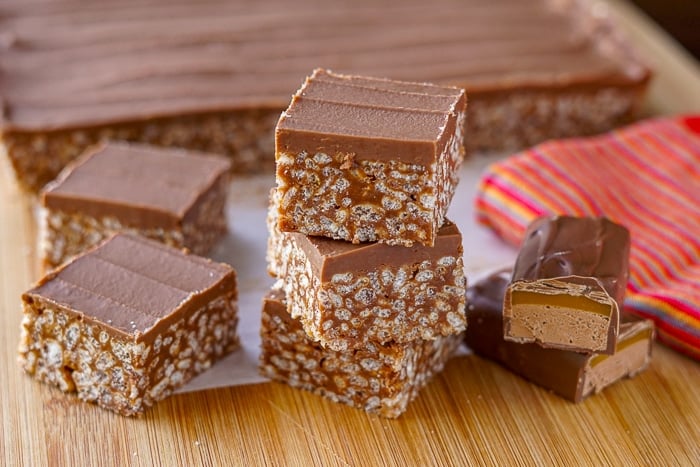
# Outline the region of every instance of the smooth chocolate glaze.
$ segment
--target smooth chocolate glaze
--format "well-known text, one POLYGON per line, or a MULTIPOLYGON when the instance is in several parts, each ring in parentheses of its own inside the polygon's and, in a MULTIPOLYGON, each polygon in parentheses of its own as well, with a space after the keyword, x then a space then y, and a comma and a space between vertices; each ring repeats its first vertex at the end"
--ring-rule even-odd
POLYGON ((597 8, 594 15, 587 3, 575 0, 449 0, 419 1, 359 0, 354 2, 305 0, 175 2, 168 0, 39 1, 7 0, 0 6, 1 130, 48 131, 180 115, 257 108, 283 109, 305 75, 318 66, 349 74, 456 85, 470 93, 506 92, 512 89, 558 89, 573 86, 637 85, 647 80, 650 72, 636 60, 597 8))
MULTIPOLYGON (((503 302, 506 290, 510 282, 511 270, 503 270, 494 273, 475 283, 467 289, 467 318, 469 325, 465 333, 465 341, 474 352, 484 357, 495 361, 517 374, 574 402, 579 402, 590 394, 584 393, 585 373, 603 359, 622 359, 623 355, 587 354, 565 350, 545 348, 533 343, 518 343, 505 340, 503 334, 503 302)), ((649 343, 647 352, 651 352, 650 342, 653 338, 653 323, 649 320, 641 320, 629 315, 623 315, 616 352, 642 339, 649 343)))
POLYGON ((221 157, 174 149, 163 149, 142 145, 119 143, 108 143, 95 148, 66 170, 53 182, 48 185, 42 194, 42 202, 45 207, 69 213, 82 213, 98 218, 106 216, 115 217, 126 226, 144 228, 171 228, 180 226, 188 214, 196 214, 194 207, 221 177, 226 176, 231 162, 221 157))
POLYGON ((351 154, 356 160, 400 160, 428 165, 442 152, 449 139, 455 132, 458 116, 466 107, 466 97, 463 90, 456 88, 343 75, 339 75, 317 68, 296 94, 287 110, 282 115, 276 127, 276 151, 290 154, 322 152, 333 156, 338 153, 351 154))
POLYGON ((82 316, 85 320, 98 324, 110 332, 131 338, 137 341, 147 341, 184 312, 198 308, 209 301, 223 294, 236 293, 236 274, 230 266, 190 254, 135 235, 118 234, 97 247, 45 276, 30 290, 24 294, 23 299, 50 302, 72 315, 82 316))
POLYGON ((629 275, 630 234, 626 228, 605 218, 556 216, 541 218, 533 222, 526 231, 513 271, 512 282, 523 281, 534 281, 572 276, 595 278, 621 309, 629 275))
POLYGON ((315 272, 320 276, 321 281, 330 281, 334 274, 358 271, 371 271, 383 266, 401 266, 408 263, 418 264, 426 260, 437 260, 445 256, 462 255, 462 237, 456 225, 447 219, 438 232, 434 247, 428 247, 417 244, 411 247, 397 246, 392 246, 381 243, 371 243, 353 244, 348 242, 320 237, 307 236, 299 233, 284 233, 290 235, 305 252, 310 259, 315 272))

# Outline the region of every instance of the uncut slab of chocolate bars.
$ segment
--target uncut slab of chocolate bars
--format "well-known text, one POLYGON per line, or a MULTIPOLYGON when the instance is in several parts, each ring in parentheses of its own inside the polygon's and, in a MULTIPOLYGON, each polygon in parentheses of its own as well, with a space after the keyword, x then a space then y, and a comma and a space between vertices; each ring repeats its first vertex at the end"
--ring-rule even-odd
POLYGON ((416 0, 329 1, 323 9, 311 0, 273 0, 241 3, 222 0, 191 2, 149 1, 146 15, 137 6, 114 0, 68 2, 5 0, 0 18, 2 67, 0 133, 21 187, 35 192, 53 179, 64 166, 100 140, 121 140, 228 155, 237 173, 271 168, 275 122, 302 78, 317 66, 347 73, 450 85, 470 90, 467 146, 474 149, 507 150, 526 147, 550 138, 601 133, 629 120, 638 110, 652 74, 599 3, 579 0, 492 0, 488 1, 416 0), (295 27, 289 27, 288 12, 294 12, 295 27), (110 28, 103 27, 105 11, 109 13, 110 28))

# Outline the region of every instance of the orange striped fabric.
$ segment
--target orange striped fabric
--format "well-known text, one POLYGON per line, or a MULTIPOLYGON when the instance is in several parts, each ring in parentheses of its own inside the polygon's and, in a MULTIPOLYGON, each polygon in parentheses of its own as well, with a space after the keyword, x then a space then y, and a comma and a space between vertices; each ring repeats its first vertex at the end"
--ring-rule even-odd
POLYGON ((597 137, 549 141, 488 167, 481 180, 476 200, 476 213, 478 222, 489 227, 510 243, 518 245, 528 224, 539 216, 557 214, 606 217, 627 227, 632 235, 629 282, 624 306, 627 311, 655 320, 659 339, 668 346, 700 360, 700 115, 650 120, 597 137))

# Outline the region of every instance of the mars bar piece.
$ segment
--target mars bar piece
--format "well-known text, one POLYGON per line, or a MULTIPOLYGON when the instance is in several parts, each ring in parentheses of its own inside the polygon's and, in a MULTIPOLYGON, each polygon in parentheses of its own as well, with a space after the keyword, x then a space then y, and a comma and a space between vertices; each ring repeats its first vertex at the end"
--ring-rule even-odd
POLYGON ((458 174, 464 155, 463 133, 467 95, 462 89, 335 74, 317 68, 305 82, 279 120, 276 130, 276 178, 280 199, 279 229, 354 242, 380 242, 392 245, 410 246, 416 243, 433 246, 458 181, 458 174))
POLYGON ((522 343, 535 342, 543 346, 585 352, 613 353, 619 329, 619 317, 629 273, 630 236, 628 229, 605 218, 585 218, 559 216, 538 219, 529 226, 515 264, 511 283, 506 292, 504 303, 504 332, 506 339, 522 343))
POLYGON ((431 340, 416 340, 402 344, 396 343, 381 344, 370 342, 360 349, 340 352, 324 348, 307 336, 300 322, 288 314, 283 291, 273 288, 264 299, 261 330, 262 348, 260 359, 260 370, 263 375, 291 386, 308 390, 328 398, 384 417, 395 418, 405 411, 409 403, 430 380, 432 376, 440 372, 462 339, 462 335, 450 335, 431 340))
POLYGON ((609 355, 600 353, 585 354, 566 350, 544 348, 534 343, 520 344, 503 339, 502 307, 504 295, 510 279, 510 271, 492 274, 468 288, 467 299, 469 304, 467 314, 470 325, 465 334, 466 342, 475 353, 497 362, 517 374, 573 402, 578 402, 625 377, 631 377, 644 370, 650 363, 654 330, 653 322, 624 315, 614 354, 609 355))
POLYGON ((300 319, 307 333, 312 339, 333 350, 341 351, 364 347, 368 341, 383 343, 391 341, 406 342, 418 339, 431 339, 461 332, 466 324, 464 316, 466 279, 463 270, 461 235, 456 225, 447 220, 438 233, 434 248, 417 245, 411 247, 393 246, 377 243, 355 245, 348 242, 279 231, 273 228, 270 233, 268 257, 271 272, 282 280, 290 312, 294 318, 300 319))
POLYGON ((92 402, 123 415, 134 415, 142 412, 212 365, 214 361, 237 348, 239 343, 236 331, 238 321, 236 275, 232 268, 135 235, 119 234, 47 275, 22 296, 24 315, 20 348, 20 362, 25 371, 42 381, 56 386, 65 392, 75 392, 81 400, 92 402))
POLYGON ((205 254, 227 230, 224 209, 229 187, 229 161, 221 157, 172 149, 159 149, 148 146, 112 143, 96 147, 63 171, 57 180, 48 185, 43 193, 42 246, 44 266, 53 268, 117 232, 130 232, 139 234, 178 248, 186 247, 196 254, 205 254))

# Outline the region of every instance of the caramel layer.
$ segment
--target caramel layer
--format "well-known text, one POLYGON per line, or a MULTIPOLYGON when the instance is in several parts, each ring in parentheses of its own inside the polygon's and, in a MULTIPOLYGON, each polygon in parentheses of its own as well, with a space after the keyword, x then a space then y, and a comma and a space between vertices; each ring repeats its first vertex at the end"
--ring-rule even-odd
POLYGON ((511 302, 512 306, 523 305, 523 304, 538 305, 544 307, 562 307, 579 310, 606 316, 610 316, 612 308, 610 304, 606 305, 582 296, 576 296, 565 294, 543 294, 531 292, 518 291, 514 290, 511 295, 511 302))
MULTIPOLYGON (((654 332, 652 326, 648 326, 644 327, 638 327, 637 332, 634 333, 624 338, 621 338, 617 343, 615 352, 618 353, 634 344, 638 342, 652 340, 654 332)), ((610 355, 602 354, 597 354, 592 356, 589 362, 590 368, 594 367, 603 361, 611 357, 610 355)), ((622 323, 620 327, 621 333, 625 331, 628 328, 634 326, 634 323, 622 323)))

